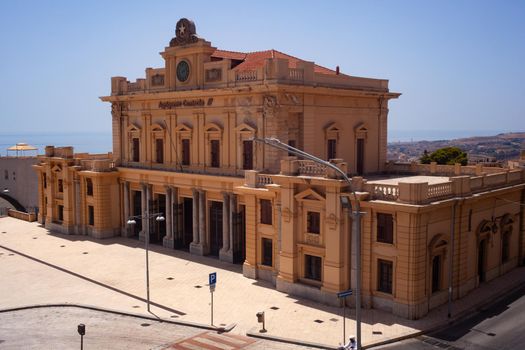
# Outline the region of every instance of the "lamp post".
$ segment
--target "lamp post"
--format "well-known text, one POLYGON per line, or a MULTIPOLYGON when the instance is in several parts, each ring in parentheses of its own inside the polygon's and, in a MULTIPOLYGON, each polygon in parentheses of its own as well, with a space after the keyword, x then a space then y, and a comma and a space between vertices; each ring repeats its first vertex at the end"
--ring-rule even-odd
MULTIPOLYGON (((146 270, 146 278, 147 300, 147 309, 150 313, 150 299, 149 276, 149 227, 145 236, 145 250, 146 254, 145 258, 146 270)), ((156 213, 150 214, 146 213, 145 215, 138 215, 129 217, 127 221, 127 225, 136 225, 136 219, 140 219, 149 218, 155 217, 158 222, 164 221, 165 219, 162 213, 156 213)))
POLYGON ((351 186, 352 182, 345 172, 333 164, 282 142, 276 138, 258 138, 254 137, 253 140, 289 153, 312 161, 316 163, 321 164, 333 170, 337 173, 341 175, 343 179, 347 182, 355 199, 355 210, 352 212, 351 203, 347 197, 341 197, 342 206, 349 209, 349 213, 351 213, 352 223, 352 233, 355 233, 355 256, 355 261, 352 262, 356 269, 355 275, 356 279, 355 298, 356 296, 356 335, 357 345, 356 349, 361 349, 361 217, 364 213, 360 212, 360 204, 359 200, 351 186))

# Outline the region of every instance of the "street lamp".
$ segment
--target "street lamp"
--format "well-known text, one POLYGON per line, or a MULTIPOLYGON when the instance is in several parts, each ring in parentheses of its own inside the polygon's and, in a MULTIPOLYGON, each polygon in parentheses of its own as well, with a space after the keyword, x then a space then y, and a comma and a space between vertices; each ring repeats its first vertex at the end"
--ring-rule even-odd
MULTIPOLYGON (((147 309, 150 313, 150 299, 149 276, 149 227, 145 236, 145 241, 146 263, 146 275, 147 297, 147 309)), ((162 213, 155 213, 153 214, 148 214, 132 216, 128 218, 127 223, 129 225, 136 225, 136 219, 150 218, 155 217, 158 222, 166 221, 162 213)))
POLYGON ((334 164, 319 158, 282 142, 276 138, 258 138, 254 137, 253 140, 289 153, 312 161, 316 163, 321 164, 333 170, 337 173, 341 175, 344 180, 349 184, 350 190, 354 196, 356 205, 354 211, 352 211, 351 203, 347 196, 341 197, 341 203, 343 207, 348 209, 352 219, 353 233, 355 233, 355 244, 351 244, 355 251, 355 261, 352 261, 352 265, 356 267, 356 271, 355 275, 356 279, 356 288, 355 292, 356 302, 356 331, 357 349, 361 349, 361 216, 365 214, 360 211, 360 203, 358 198, 352 188, 352 183, 347 174, 334 164))
POLYGON ((85 326, 84 324, 80 324, 77 326, 77 330, 79 334, 81 337, 81 345, 80 349, 83 350, 83 337, 85 334, 85 326))
POLYGON ((10 192, 8 188, 7 187, 3 189, 3 193, 7 194, 8 193, 10 192))

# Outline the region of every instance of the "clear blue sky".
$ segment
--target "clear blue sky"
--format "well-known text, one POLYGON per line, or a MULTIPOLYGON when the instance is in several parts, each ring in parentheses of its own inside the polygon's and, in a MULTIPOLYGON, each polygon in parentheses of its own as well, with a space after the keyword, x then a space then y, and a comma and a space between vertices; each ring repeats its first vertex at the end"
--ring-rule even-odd
POLYGON ((161 67, 163 62, 159 54, 174 35, 175 23, 183 16, 195 21, 198 34, 219 48, 237 51, 253 51, 273 48, 330 68, 339 65, 344 74, 389 79, 391 91, 402 92, 402 97, 390 104, 389 129, 401 130, 459 129, 481 131, 525 131, 525 1, 280 1, 68 1, 11 1, 0 4, 0 108, 1 132, 48 131, 110 131, 110 106, 97 98, 110 93, 110 76, 125 76, 132 80, 144 76, 145 67, 161 67))

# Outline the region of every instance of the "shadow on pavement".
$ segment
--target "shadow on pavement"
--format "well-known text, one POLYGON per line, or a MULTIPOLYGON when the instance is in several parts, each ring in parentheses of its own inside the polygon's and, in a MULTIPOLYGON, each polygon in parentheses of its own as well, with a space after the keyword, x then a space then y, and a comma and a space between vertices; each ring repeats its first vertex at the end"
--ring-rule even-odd
MULTIPOLYGON (((492 305, 482 308, 477 314, 465 320, 453 324, 445 329, 428 335, 433 337, 451 342, 457 341, 471 331, 476 331, 475 327, 485 320, 498 315, 506 311, 509 307, 508 305, 512 303, 524 295, 525 295, 525 284, 515 289, 509 296, 508 296, 492 305)), ((490 336, 494 336, 497 334, 489 334, 490 336)))
MULTIPOLYGON (((116 288, 71 271, 44 261, 34 257, 28 255, 7 247, 0 245, 0 249, 1 248, 24 257, 47 266, 76 277, 97 285, 108 289, 126 296, 140 301, 146 303, 147 300, 122 290, 116 288)), ((165 306, 154 302, 150 301, 150 304, 154 306, 169 312, 182 316, 186 315, 186 313, 165 306)))

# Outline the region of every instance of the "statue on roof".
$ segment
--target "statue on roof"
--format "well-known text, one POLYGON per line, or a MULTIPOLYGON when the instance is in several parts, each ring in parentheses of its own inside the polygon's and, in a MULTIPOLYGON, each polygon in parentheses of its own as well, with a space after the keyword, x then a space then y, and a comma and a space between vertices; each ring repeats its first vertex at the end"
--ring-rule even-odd
POLYGON ((181 18, 176 25, 176 35, 170 42, 170 47, 179 46, 195 43, 198 41, 198 37, 196 34, 196 28, 194 22, 185 18, 181 18))

